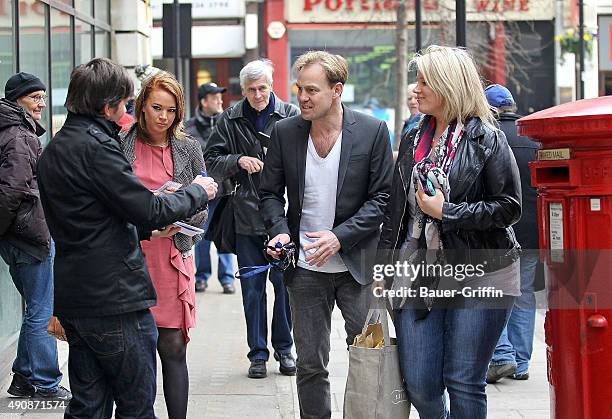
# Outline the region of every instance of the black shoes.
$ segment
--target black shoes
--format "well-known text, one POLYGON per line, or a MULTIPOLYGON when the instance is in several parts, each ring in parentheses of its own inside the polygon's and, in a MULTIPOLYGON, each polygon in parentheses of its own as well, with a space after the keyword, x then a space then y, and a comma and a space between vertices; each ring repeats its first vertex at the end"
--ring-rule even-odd
POLYGON ((255 360, 251 362, 250 367, 248 371, 248 378, 258 379, 267 377, 266 361, 262 360, 255 360))
POLYGON ((487 372, 486 379, 486 383, 491 384, 495 383, 501 379, 505 377, 510 377, 516 374, 516 368, 517 368, 515 364, 504 364, 500 365, 490 365, 487 372))
POLYGON ((12 381, 7 391, 11 396, 25 398, 33 397, 36 392, 35 387, 28 382, 24 377, 17 373, 14 373, 12 381))
POLYGON ((291 376, 296 375, 297 370, 295 360, 291 354, 280 354, 276 352, 274 354, 274 359, 280 362, 279 369, 280 373, 284 375, 291 376))
POLYGON ((227 284, 223 284, 223 293, 226 294, 234 294, 236 291, 234 285, 231 283, 227 284))
POLYGON ((195 287, 195 291, 198 292, 204 292, 207 288, 207 282, 205 281, 196 280, 195 287))
POLYGON ((54 391, 38 390, 23 377, 19 373, 14 373, 12 381, 7 391, 11 396, 23 398, 32 398, 30 397, 69 401, 73 396, 70 391, 64 387, 59 385, 54 391))

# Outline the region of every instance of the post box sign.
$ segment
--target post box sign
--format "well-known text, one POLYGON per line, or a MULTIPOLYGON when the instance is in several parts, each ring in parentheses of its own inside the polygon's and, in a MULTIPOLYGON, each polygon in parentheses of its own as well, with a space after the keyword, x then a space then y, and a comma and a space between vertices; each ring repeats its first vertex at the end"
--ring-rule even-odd
POLYGON ((570 148, 561 148, 559 149, 550 149, 538 150, 537 155, 539 161, 563 160, 567 160, 570 159, 570 148))
MULTIPOLYGON (((391 23, 396 21, 397 0, 285 0, 285 13, 288 23, 391 23)), ((466 0, 467 14, 467 21, 506 21, 510 20, 517 21, 552 20, 554 16, 555 5, 554 0, 466 0)), ((455 0, 422 0, 423 20, 431 22, 454 20, 455 0)), ((414 21, 414 0, 408 0, 408 21, 414 21)))
POLYGON ((612 71, 612 16, 606 16, 600 15, 598 18, 598 32, 599 30, 598 43, 599 69, 603 71, 612 71))
POLYGON ((551 261, 560 263, 563 262, 564 237, 563 218, 563 207, 561 202, 549 202, 549 245, 551 261))

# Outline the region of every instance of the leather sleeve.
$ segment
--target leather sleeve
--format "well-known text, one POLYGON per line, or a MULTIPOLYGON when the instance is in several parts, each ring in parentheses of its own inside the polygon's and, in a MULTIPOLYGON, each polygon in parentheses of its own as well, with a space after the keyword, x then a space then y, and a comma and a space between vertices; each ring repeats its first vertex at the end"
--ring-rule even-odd
POLYGON ((511 226, 519 220, 521 215, 521 191, 519 171, 516 161, 504 135, 500 130, 496 130, 492 133, 486 135, 494 135, 490 154, 480 174, 484 188, 484 192, 482 201, 457 203, 443 202, 442 229, 446 232, 459 229, 466 230, 487 230, 493 228, 505 228, 511 226))
POLYGON ((208 174, 214 178, 219 183, 227 179, 235 176, 241 169, 238 164, 239 159, 244 154, 233 154, 231 143, 234 139, 231 137, 234 135, 228 115, 229 109, 223 113, 212 131, 204 152, 204 157, 208 170, 208 174))

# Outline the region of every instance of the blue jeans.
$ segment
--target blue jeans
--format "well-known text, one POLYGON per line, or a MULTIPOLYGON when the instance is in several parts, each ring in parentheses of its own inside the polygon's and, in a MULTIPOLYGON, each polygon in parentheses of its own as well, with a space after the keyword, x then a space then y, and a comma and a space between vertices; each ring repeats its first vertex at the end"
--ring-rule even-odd
POLYGON ((516 298, 509 320, 500 337, 491 361, 491 365, 515 364, 517 368, 517 374, 527 374, 533 349, 536 309, 536 299, 534 293, 534 284, 536 269, 539 255, 530 253, 521 257, 520 261, 521 281, 521 296, 516 298))
POLYGON ((69 345, 69 357, 68 361, 71 390, 73 396, 65 412, 65 419, 80 418, 102 419, 111 418, 113 411, 113 401, 116 406, 115 418, 155 418, 153 407, 156 395, 156 347, 158 332, 151 312, 147 309, 140 311, 111 316, 87 318, 79 317, 60 317, 60 321, 65 329, 69 345))
MULTIPOLYGON (((268 329, 267 322, 267 311, 266 288, 268 273, 275 292, 271 330, 271 342, 275 351, 280 354, 290 354, 293 343, 293 339, 291 335, 292 323, 287 291, 282 279, 282 273, 272 269, 245 279, 241 279, 241 287, 247 330, 247 342, 250 350, 247 356, 250 361, 259 360, 267 361, 269 357, 267 342, 268 329)), ((237 258, 239 268, 250 266, 260 266, 268 263, 264 255, 264 247, 265 237, 261 236, 243 235, 237 234, 236 242, 237 258)))
POLYGON ((62 375, 59 369, 56 339, 47 333, 47 327, 53 311, 53 263, 55 252, 54 245, 51 241, 51 249, 47 259, 41 262, 4 240, 0 240, 0 255, 8 265, 10 274, 17 289, 26 302, 26 308, 20 332, 16 358, 13 363, 12 370, 24 377, 27 381, 38 389, 45 391, 55 391, 62 379, 62 375))
POLYGON ((485 390, 485 380, 487 369, 497 341, 510 313, 514 297, 505 296, 497 300, 496 308, 489 308, 491 300, 473 298, 465 299, 465 308, 448 309, 434 308, 424 320, 416 320, 416 313, 414 309, 395 310, 395 326, 400 355, 400 367, 410 399, 422 419, 485 419, 487 415, 487 402, 485 390), (450 413, 446 403, 444 389, 448 390, 450 401, 450 413))
MULTIPOLYGON (((196 281, 201 282, 207 282, 211 274, 211 261, 210 252, 211 242, 203 239, 195 245, 196 274, 195 272, 196 281)), ((222 285, 232 284, 234 279, 232 254, 228 253, 218 253, 218 279, 222 285)), ((201 228, 206 232, 218 203, 220 199, 216 199, 208 204, 208 218, 201 228)))

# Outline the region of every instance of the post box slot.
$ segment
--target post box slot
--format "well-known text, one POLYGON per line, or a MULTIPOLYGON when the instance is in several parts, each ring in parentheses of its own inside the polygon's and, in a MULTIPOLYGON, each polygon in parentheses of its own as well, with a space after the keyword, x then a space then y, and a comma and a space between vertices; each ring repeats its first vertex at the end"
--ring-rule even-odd
POLYGON ((542 186, 551 185, 568 184, 570 181, 570 168, 567 166, 556 166, 550 167, 535 167, 535 176, 537 184, 542 186))

